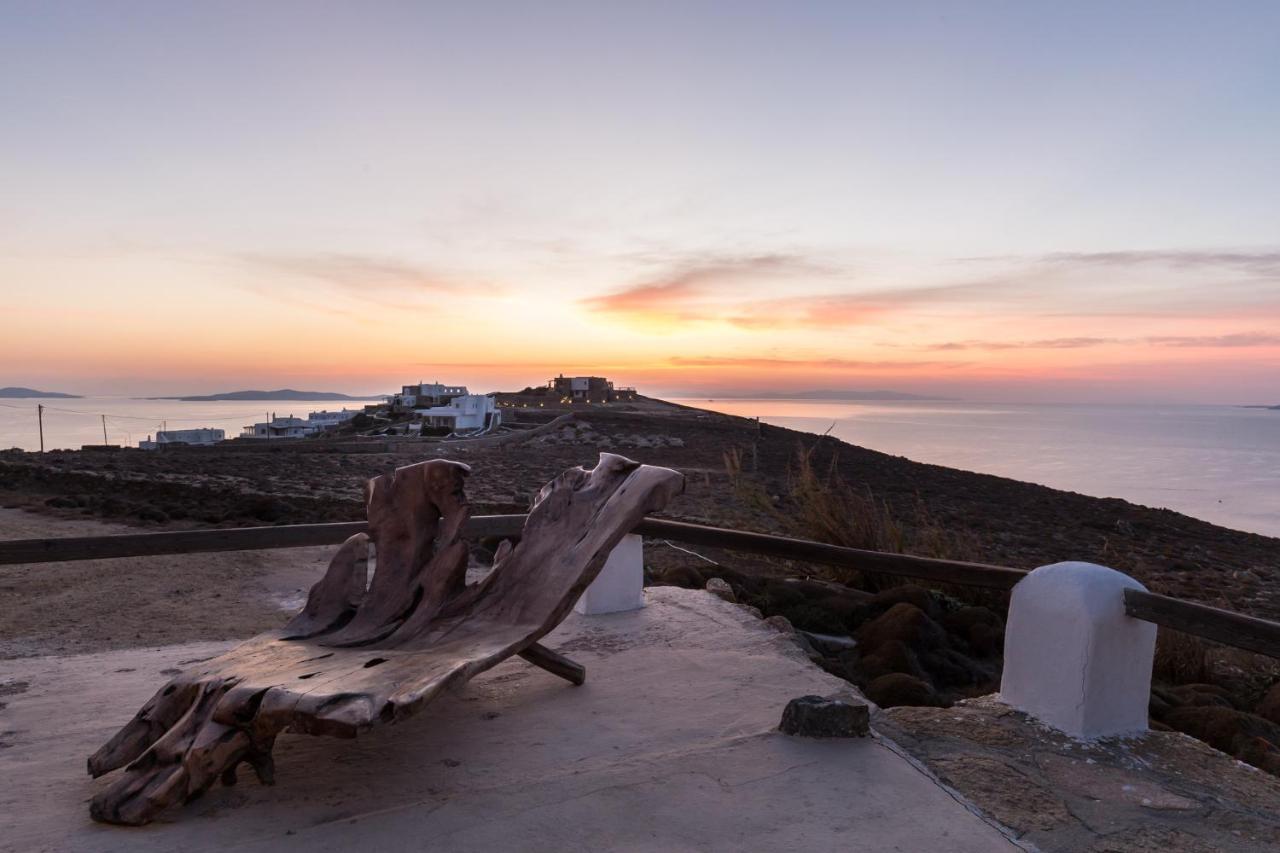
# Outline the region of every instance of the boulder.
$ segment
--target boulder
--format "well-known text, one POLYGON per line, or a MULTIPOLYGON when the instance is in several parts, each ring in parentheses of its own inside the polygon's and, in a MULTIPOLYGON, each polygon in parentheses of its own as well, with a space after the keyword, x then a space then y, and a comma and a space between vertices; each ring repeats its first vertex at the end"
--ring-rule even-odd
POLYGON ((1217 705, 1175 707, 1165 715, 1163 722, 1175 729, 1205 742, 1217 749, 1231 755, 1249 751, 1252 739, 1261 738, 1273 745, 1280 744, 1280 725, 1256 715, 1217 705))
POLYGON ((908 584, 890 588, 879 592, 871 598, 869 603, 874 609, 887 610, 900 603, 909 603, 922 610, 932 618, 940 615, 940 608, 936 598, 928 589, 912 584, 908 584))
POLYGON ((1004 624, 998 614, 988 608, 973 606, 966 606, 945 614, 941 617, 940 622, 950 633, 963 639, 975 654, 986 657, 1002 652, 1004 624))
MULTIPOLYGON (((924 680, 926 674, 914 652, 903 643, 895 640, 882 644, 872 652, 863 654, 860 658, 847 661, 848 667, 859 683, 869 682, 892 673, 904 673, 924 680)), ((854 658, 852 654, 844 658, 854 658)))
POLYGON ((1169 692, 1178 698, 1178 706, 1216 706, 1230 708, 1237 708, 1228 690, 1217 685, 1193 683, 1170 688, 1169 692))
POLYGON ((1280 682, 1276 682, 1266 693, 1256 707, 1255 713, 1273 723, 1280 724, 1280 682))
POLYGON ((778 632, 786 634, 795 634, 795 629, 788 619, 784 616, 780 615, 774 615, 765 619, 764 622, 778 632))
POLYGON ((921 706, 944 707, 945 704, 930 685, 920 679, 910 675, 899 673, 892 673, 878 678, 871 682, 865 691, 868 698, 883 708, 902 706, 921 706))
POLYGON ((790 700, 784 710, 779 729, 786 734, 811 737, 846 737, 865 736, 869 731, 869 709, 867 705, 835 699, 829 699, 814 695, 808 695, 790 700))
POLYGON ((887 611, 861 627, 857 634, 858 641, 867 650, 874 651, 886 642, 897 641, 916 651, 943 647, 946 643, 945 631, 919 607, 906 601, 892 605, 887 611))
POLYGON ((713 577, 707 580, 705 587, 708 592, 710 592, 723 600, 730 603, 737 603, 737 598, 732 588, 728 582, 718 577, 713 577))
POLYGON ((701 589, 705 587, 706 580, 697 569, 691 566, 677 566, 666 569, 655 576, 655 585, 675 586, 690 589, 701 589))

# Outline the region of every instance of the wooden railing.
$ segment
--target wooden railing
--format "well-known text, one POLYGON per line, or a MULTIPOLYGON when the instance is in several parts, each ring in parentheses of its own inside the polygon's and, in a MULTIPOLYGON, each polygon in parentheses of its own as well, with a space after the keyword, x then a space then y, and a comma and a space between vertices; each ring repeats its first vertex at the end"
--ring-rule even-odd
MULTIPOLYGON (((805 562, 823 564, 935 582, 1004 590, 1011 589, 1027 572, 1013 568, 850 548, 806 540, 646 517, 633 532, 649 537, 805 562)), ((67 538, 52 538, 0 541, 0 565, 206 552, 286 548, 337 544, 368 527, 365 522, 335 523, 178 531, 67 538)), ((1132 589, 1124 592, 1127 615, 1172 629, 1280 659, 1280 623, 1152 593, 1132 589)), ((468 537, 518 537, 527 516, 523 515, 472 516, 463 532, 468 537)))

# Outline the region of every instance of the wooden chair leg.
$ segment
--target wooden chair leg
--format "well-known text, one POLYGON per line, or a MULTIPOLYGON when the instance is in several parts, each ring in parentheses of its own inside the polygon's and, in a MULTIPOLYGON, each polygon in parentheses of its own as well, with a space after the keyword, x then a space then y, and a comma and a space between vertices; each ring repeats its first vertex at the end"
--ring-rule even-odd
POLYGON ((585 682, 585 667, 538 643, 533 643, 518 655, 529 663, 565 679, 578 686, 585 682))

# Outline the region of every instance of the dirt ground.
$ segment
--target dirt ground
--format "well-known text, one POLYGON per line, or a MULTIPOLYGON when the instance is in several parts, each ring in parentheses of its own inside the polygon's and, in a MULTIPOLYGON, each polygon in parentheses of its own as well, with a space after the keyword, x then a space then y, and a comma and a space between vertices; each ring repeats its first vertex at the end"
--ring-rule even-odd
MULTIPOLYGON (((0 568, 0 659, 45 654, 75 654, 133 647, 149 647, 203 640, 240 639, 278 626, 305 601, 306 590, 322 575, 333 549, 326 547, 250 552, 229 552, 5 566, 0 568)), ((101 535, 137 531, 134 527, 88 520, 55 518, 14 509, 0 509, 0 539, 101 535)))

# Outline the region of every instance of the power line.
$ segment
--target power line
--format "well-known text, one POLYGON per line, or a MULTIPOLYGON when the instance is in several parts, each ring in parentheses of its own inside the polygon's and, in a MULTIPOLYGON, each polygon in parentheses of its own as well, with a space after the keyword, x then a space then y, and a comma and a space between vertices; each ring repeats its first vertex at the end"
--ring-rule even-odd
MULTIPOLYGON (((186 422, 239 420, 244 418, 255 417, 257 413, 242 413, 212 417, 199 417, 177 418, 161 416, 139 415, 128 415, 69 409, 47 405, 43 405, 44 411, 54 411, 94 417, 106 416, 111 418, 159 422, 167 420, 186 422)), ((0 403, 2 407, 24 410, 33 410, 38 406, 28 406, 0 403)))

